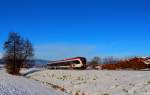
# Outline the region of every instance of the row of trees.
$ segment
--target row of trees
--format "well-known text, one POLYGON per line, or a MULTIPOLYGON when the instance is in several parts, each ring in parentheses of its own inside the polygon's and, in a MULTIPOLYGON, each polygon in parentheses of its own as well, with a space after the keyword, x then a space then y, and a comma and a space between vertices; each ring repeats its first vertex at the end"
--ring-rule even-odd
POLYGON ((97 56, 95 57, 89 62, 88 66, 94 69, 98 66, 104 64, 115 64, 120 62, 122 60, 112 57, 113 56, 102 58, 101 58, 97 56))
POLYGON ((146 64, 145 63, 143 58, 134 57, 132 58, 122 59, 118 59, 111 57, 107 57, 102 59, 99 57, 94 57, 90 63, 89 61, 89 65, 87 66, 89 66, 93 69, 97 69, 97 66, 100 66, 102 70, 103 69, 113 70, 120 69, 132 69, 136 70, 150 68, 150 65, 146 64))
POLYGON ((19 34, 14 32, 10 32, 9 35, 9 36, 6 42, 4 42, 4 53, 3 58, 6 64, 6 68, 8 73, 18 75, 20 71, 20 69, 24 66, 22 65, 26 64, 27 60, 30 60, 33 56, 34 55, 33 50, 34 52, 32 45, 32 43, 27 39, 22 38, 19 34))
POLYGON ((128 69, 137 70, 149 68, 149 65, 144 63, 143 59, 139 58, 134 57, 136 58, 131 58, 127 60, 124 60, 120 61, 116 64, 104 64, 102 65, 102 69, 116 70, 117 69, 126 69, 130 70, 128 69))

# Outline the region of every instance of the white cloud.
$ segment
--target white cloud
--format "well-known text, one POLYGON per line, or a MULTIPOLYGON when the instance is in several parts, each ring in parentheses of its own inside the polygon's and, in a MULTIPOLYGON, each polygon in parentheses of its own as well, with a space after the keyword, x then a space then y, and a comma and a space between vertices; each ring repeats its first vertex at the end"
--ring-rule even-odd
POLYGON ((56 43, 54 44, 50 44, 40 45, 36 45, 35 48, 35 54, 37 58, 46 59, 54 60, 67 58, 79 56, 83 56, 86 57, 91 58, 94 53, 95 46, 89 45, 73 44, 66 44, 62 43, 60 44, 56 43))

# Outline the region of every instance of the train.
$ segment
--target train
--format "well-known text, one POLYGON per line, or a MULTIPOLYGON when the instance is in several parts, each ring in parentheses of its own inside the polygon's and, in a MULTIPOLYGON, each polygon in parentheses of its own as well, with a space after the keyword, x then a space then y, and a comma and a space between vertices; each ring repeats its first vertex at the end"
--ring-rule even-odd
POLYGON ((52 61, 47 64, 48 69, 86 69, 86 62, 87 62, 85 57, 76 57, 74 58, 70 58, 62 60, 56 61, 52 61))

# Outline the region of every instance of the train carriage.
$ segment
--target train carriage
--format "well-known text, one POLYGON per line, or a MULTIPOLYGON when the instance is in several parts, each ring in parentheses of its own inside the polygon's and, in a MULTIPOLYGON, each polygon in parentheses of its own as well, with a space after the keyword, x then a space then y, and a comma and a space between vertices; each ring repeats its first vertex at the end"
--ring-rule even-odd
POLYGON ((82 57, 78 57, 74 58, 71 58, 63 60, 57 61, 49 62, 47 65, 49 69, 86 69, 86 58, 82 57))

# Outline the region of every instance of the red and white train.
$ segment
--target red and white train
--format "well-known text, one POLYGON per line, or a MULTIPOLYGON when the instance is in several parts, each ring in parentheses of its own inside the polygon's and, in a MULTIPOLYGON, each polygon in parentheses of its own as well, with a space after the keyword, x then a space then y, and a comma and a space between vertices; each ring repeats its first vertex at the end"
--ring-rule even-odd
POLYGON ((77 57, 75 58, 71 58, 63 60, 57 61, 53 61, 48 63, 47 65, 49 69, 86 69, 86 58, 82 57, 77 57))

